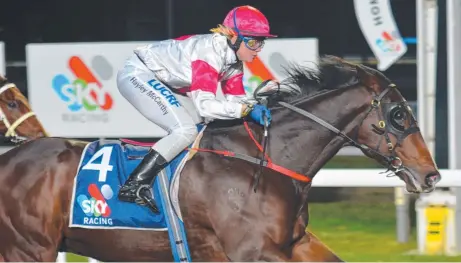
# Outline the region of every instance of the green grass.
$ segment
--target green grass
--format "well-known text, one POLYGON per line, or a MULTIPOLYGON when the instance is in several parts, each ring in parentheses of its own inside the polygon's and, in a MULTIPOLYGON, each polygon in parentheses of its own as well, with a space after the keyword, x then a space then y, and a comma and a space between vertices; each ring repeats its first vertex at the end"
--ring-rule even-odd
POLYGON ((338 169, 353 168, 370 169, 379 168, 383 168, 382 166, 375 161, 367 157, 363 156, 334 156, 324 167, 324 168, 331 169, 338 169))
POLYGON ((452 257, 450 256, 435 256, 409 255, 408 252, 413 251, 417 249, 415 229, 412 229, 412 233, 410 238, 410 242, 403 244, 396 242, 395 221, 395 206, 391 202, 379 204, 374 203, 340 202, 332 203, 317 203, 309 204, 310 214, 310 220, 309 229, 316 235, 339 256, 345 261, 354 262, 461 262, 461 256, 452 257))
POLYGON ((84 257, 70 253, 67 253, 67 262, 86 262, 89 260, 85 257, 84 257))
MULTIPOLYGON (((461 257, 410 255, 408 252, 417 250, 415 227, 412 228, 410 239, 408 243, 401 244, 396 241, 396 224, 394 203, 389 201, 389 197, 383 198, 386 194, 380 193, 376 194, 369 190, 361 189, 352 200, 342 202, 322 203, 309 203, 310 219, 309 229, 315 234, 343 260, 351 262, 461 262, 461 257)), ((358 168, 362 169, 369 168, 384 169, 372 159, 362 156, 336 156, 323 167, 330 169, 358 168)), ((394 192, 389 191, 390 195, 394 192)))

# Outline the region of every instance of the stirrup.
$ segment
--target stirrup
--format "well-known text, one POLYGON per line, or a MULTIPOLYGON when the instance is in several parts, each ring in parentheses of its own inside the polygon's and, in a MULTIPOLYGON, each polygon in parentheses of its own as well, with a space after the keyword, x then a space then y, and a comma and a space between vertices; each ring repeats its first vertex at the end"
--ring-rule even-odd
POLYGON ((144 184, 139 186, 136 192, 136 203, 137 203, 141 205, 146 205, 151 209, 153 213, 157 214, 161 213, 160 212, 153 198, 152 197, 153 194, 150 186, 146 184, 144 184), (146 189, 147 193, 144 191, 146 189))

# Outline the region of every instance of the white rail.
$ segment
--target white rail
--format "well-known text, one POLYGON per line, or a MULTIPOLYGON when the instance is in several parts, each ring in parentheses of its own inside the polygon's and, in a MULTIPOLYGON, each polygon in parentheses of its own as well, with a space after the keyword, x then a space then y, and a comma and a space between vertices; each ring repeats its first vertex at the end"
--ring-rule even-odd
MULTIPOLYGON (((386 175, 381 173, 385 172, 385 169, 323 169, 318 172, 313 181, 313 186, 316 187, 401 187, 405 186, 405 183, 397 177, 386 177, 386 175)), ((455 170, 441 169, 440 172, 442 177, 441 181, 436 185, 439 187, 461 187, 461 170, 455 170)))

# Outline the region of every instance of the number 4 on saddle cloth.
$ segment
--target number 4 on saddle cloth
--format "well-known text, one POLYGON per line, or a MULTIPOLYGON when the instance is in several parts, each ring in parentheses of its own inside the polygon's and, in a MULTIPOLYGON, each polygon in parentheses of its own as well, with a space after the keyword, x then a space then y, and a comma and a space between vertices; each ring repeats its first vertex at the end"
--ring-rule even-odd
MULTIPOLYGON (((122 202, 118 200, 117 195, 118 190, 128 178, 130 174, 139 164, 150 149, 150 145, 144 145, 128 140, 99 140, 89 143, 83 151, 77 174, 74 180, 73 192, 71 204, 71 218, 69 222, 69 227, 97 229, 122 229, 168 231, 170 235, 170 243, 175 244, 173 227, 179 228, 188 259, 190 258, 178 203, 177 198, 177 191, 180 173, 187 160, 192 156, 192 152, 185 150, 178 155, 163 171, 167 176, 157 176, 152 187, 153 197, 157 204, 160 214, 155 214, 146 206, 142 206, 135 203, 122 202), (162 191, 163 185, 167 185, 169 189, 162 191), (166 183, 164 184, 161 178, 166 178, 166 183)), ((199 135, 191 147, 197 146, 206 126, 198 125, 199 135)), ((176 256, 173 247, 173 255, 177 261, 184 261, 184 255, 176 256)))

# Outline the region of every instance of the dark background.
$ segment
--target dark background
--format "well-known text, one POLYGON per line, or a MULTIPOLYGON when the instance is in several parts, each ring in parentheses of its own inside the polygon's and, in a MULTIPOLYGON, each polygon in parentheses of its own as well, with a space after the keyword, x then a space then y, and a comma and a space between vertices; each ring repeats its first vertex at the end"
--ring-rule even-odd
MULTIPOLYGON (((314 37, 319 39, 319 50, 321 54, 330 54, 347 57, 358 62, 373 55, 361 32, 356 19, 352 0, 288 0, 280 1, 258 0, 241 1, 233 0, 171 0, 173 7, 169 12, 167 0, 81 0, 77 1, 63 0, 16 0, 7 2, 0 18, 0 39, 6 42, 6 61, 25 61, 25 47, 26 43, 121 41, 135 41, 158 40, 187 34, 204 33, 222 21, 229 10, 238 5, 250 4, 264 12, 270 21, 273 32, 284 38, 314 37), (172 14, 173 27, 169 33, 168 14, 172 14)), ((416 100, 416 67, 415 63, 416 51, 415 45, 410 45, 404 60, 384 72, 401 87, 407 100, 416 100)), ((416 37, 416 8, 414 0, 392 0, 392 7, 396 21, 402 36, 416 37)), ((8 67, 8 76, 16 81, 21 81, 25 73, 8 67)))

